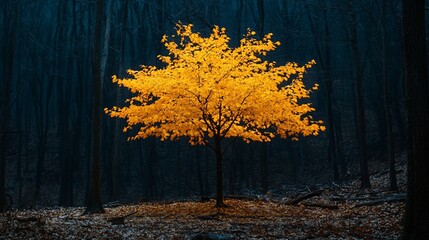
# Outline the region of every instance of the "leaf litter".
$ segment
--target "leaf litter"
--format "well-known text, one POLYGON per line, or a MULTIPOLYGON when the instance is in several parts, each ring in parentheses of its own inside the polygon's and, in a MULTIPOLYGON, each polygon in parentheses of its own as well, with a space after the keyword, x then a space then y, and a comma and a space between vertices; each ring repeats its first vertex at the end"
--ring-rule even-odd
POLYGON ((376 200, 381 200, 404 195, 405 191, 404 174, 399 174, 400 183, 400 192, 396 193, 383 190, 386 180, 386 175, 372 177, 373 187, 370 191, 359 191, 357 180, 333 186, 324 186, 322 194, 305 200, 295 205, 289 204, 288 200, 293 197, 278 196, 268 200, 263 198, 259 200, 226 199, 225 203, 229 206, 224 208, 215 208, 213 200, 206 202, 193 201, 181 202, 149 202, 105 208, 106 214, 82 215, 84 208, 80 207, 62 208, 58 207, 52 208, 21 210, 11 210, 0 214, 0 239, 399 239, 401 222, 405 207, 405 201, 380 202, 373 205, 359 205, 365 202, 376 200), (336 205, 335 209, 322 207, 336 205), (206 236, 206 238, 198 238, 198 236, 206 236))

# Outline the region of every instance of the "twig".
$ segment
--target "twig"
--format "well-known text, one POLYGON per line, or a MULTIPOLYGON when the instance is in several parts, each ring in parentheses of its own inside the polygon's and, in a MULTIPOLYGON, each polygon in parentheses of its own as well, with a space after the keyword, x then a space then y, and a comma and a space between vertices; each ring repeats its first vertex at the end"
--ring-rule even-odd
POLYGON ((295 205, 296 205, 300 202, 307 199, 317 196, 321 195, 323 191, 323 189, 319 189, 319 190, 314 191, 304 195, 296 198, 288 202, 288 204, 295 205))

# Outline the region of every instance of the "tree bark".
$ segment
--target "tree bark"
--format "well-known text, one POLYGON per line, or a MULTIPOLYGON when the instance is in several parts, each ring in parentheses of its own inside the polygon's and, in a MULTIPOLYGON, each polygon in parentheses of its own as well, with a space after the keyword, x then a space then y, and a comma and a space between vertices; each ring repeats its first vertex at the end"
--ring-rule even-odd
POLYGON ((59 4, 59 9, 57 15, 58 23, 55 35, 55 69, 62 69, 62 74, 57 76, 55 81, 57 84, 58 117, 58 124, 57 135, 60 140, 59 145, 59 152, 58 157, 61 162, 61 173, 59 203, 60 206, 69 207, 73 205, 73 160, 71 157, 70 139, 71 137, 69 123, 70 122, 71 96, 72 86, 71 88, 72 78, 70 69, 73 69, 73 62, 71 58, 64 63, 62 57, 67 55, 66 46, 69 45, 69 41, 74 38, 74 31, 76 22, 74 2, 73 3, 73 10, 72 37, 67 35, 68 29, 65 29, 67 18, 67 2, 62 0, 59 4), (64 66, 70 66, 65 69, 64 66))
MULTIPOLYGON (((121 188, 123 187, 121 173, 121 144, 122 142, 120 137, 122 133, 121 124, 123 122, 116 118, 115 122, 114 139, 114 152, 111 167, 112 165, 112 185, 111 194, 114 199, 118 198, 121 188)), ((119 58, 118 63, 120 76, 123 77, 125 71, 124 67, 125 47, 126 27, 128 15, 128 0, 125 0, 122 7, 121 18, 119 44, 119 58)), ((121 91, 119 87, 116 92, 116 105, 119 105, 119 102, 123 100, 123 96, 121 91)))
POLYGON ((217 135, 214 138, 215 145, 216 163, 216 207, 224 207, 225 205, 223 201, 223 195, 222 168, 222 154, 221 141, 221 137, 217 135))
POLYGON ((92 74, 93 78, 92 95, 92 116, 91 157, 89 185, 88 197, 84 214, 99 213, 103 213, 105 212, 102 205, 101 196, 100 171, 101 151, 101 132, 102 110, 102 90, 101 67, 101 49, 102 19, 104 8, 104 0, 97 0, 96 3, 97 4, 96 21, 93 52, 93 65, 92 74))
POLYGON ((408 192, 402 239, 429 239, 429 203, 429 162, 427 158, 427 151, 429 148, 429 128, 427 122, 429 118, 429 95, 428 66, 425 27, 425 13, 424 8, 425 4, 425 0, 403 0, 404 59, 406 76, 406 93, 408 116, 408 192))
POLYGON ((321 195, 323 193, 323 189, 318 189, 318 190, 305 194, 296 198, 292 200, 287 202, 287 203, 292 205, 296 205, 302 201, 313 197, 321 195))
POLYGON ((358 156, 360 164, 361 184, 361 188, 364 189, 370 188, 371 186, 369 178, 368 163, 367 155, 366 136, 366 126, 365 115, 364 98, 363 73, 364 69, 358 44, 356 12, 353 5, 353 1, 349 1, 349 12, 351 24, 351 28, 350 37, 351 43, 352 53, 354 60, 354 68, 353 77, 355 81, 356 112, 355 112, 357 121, 356 132, 357 140, 358 156))
POLYGON ((393 131, 391 113, 391 106, 389 96, 388 71, 387 66, 388 68, 386 33, 386 20, 387 0, 383 0, 381 8, 381 19, 382 23, 381 30, 381 48, 382 68, 383 90, 383 105, 385 117, 386 143, 386 151, 390 169, 389 176, 390 190, 397 191, 398 187, 396 178, 395 159, 395 151, 394 146, 393 131))
POLYGON ((3 8, 3 24, 4 22, 3 30, 5 31, 6 43, 2 49, 3 65, 3 79, 0 79, 0 84, 2 88, 1 96, 0 115, 0 212, 4 211, 7 207, 6 198, 6 171, 5 173, 6 165, 6 152, 8 144, 7 134, 10 118, 10 110, 11 91, 13 75, 13 64, 15 53, 15 47, 17 32, 17 16, 18 12, 17 5, 17 1, 5 1, 3 8), (10 2, 13 6, 8 6, 10 2))
POLYGON ((331 74, 332 69, 331 58, 331 39, 329 26, 328 22, 327 11, 327 6, 322 3, 319 7, 322 11, 324 27, 323 28, 323 35, 317 32, 317 26, 313 20, 311 13, 308 9, 307 5, 305 5, 306 10, 310 24, 310 27, 314 35, 319 37, 322 36, 323 38, 315 42, 316 51, 318 55, 318 62, 320 62, 326 87, 327 104, 328 122, 327 130, 328 136, 328 160, 332 167, 333 175, 333 180, 336 181, 340 178, 339 177, 337 150, 338 143, 336 141, 336 128, 341 127, 336 125, 336 119, 334 119, 334 103, 333 82, 333 78, 331 74))

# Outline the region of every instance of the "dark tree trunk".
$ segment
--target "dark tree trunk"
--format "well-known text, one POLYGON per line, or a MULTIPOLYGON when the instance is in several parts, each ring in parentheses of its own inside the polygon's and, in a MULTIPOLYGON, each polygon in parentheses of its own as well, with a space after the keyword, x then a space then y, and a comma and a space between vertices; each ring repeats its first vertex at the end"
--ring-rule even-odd
POLYGON ((307 4, 305 6, 306 10, 310 24, 310 27, 314 35, 321 39, 315 39, 315 45, 318 56, 318 62, 320 63, 323 73, 324 80, 326 85, 327 107, 328 119, 327 123, 328 123, 327 129, 328 137, 328 160, 332 167, 333 175, 333 180, 335 181, 339 179, 338 161, 337 150, 338 142, 337 144, 336 128, 340 127, 336 125, 336 119, 334 119, 334 101, 333 82, 333 78, 331 73, 332 69, 331 58, 331 36, 328 22, 327 11, 328 9, 325 4, 321 3, 319 7, 322 11, 323 19, 323 34, 319 34, 317 30, 317 26, 313 19, 311 15, 312 12, 308 10, 307 4))
POLYGON ((391 106, 389 97, 388 70, 387 48, 386 31, 387 22, 386 21, 387 0, 382 0, 381 19, 382 23, 381 30, 381 46, 382 68, 383 92, 383 105, 385 117, 386 142, 386 147, 387 157, 389 164, 390 171, 389 174, 390 190, 394 191, 398 190, 396 175, 395 162, 395 157, 394 140, 392 124, 391 115, 391 106))
POLYGON ((414 239, 418 240, 423 239, 429 239, 429 204, 429 164, 427 152, 429 148, 429 128, 427 122, 429 118, 429 89, 427 51, 425 35, 425 0, 403 0, 403 19, 404 41, 404 51, 406 78, 406 90, 408 117, 408 192, 402 239, 414 239))
POLYGON ((206 196, 211 194, 211 186, 209 182, 209 172, 210 167, 208 166, 211 166, 210 162, 209 151, 208 147, 205 147, 204 150, 204 157, 205 161, 204 168, 204 188, 206 196))
POLYGON ((353 5, 353 1, 349 1, 349 6, 351 26, 350 37, 351 43, 352 53, 354 60, 354 68, 353 77, 355 81, 356 112, 355 112, 357 121, 356 132, 357 140, 358 156, 360 164, 361 186, 362 189, 366 189, 371 187, 369 178, 368 163, 367 155, 366 136, 366 123, 365 118, 364 95, 364 88, 363 84, 364 76, 363 74, 364 70, 364 65, 362 62, 361 55, 358 44, 357 27, 358 26, 356 12, 353 5))
MULTIPOLYGON (((16 116, 16 127, 20 132, 18 138, 17 148, 16 171, 16 180, 15 184, 17 184, 18 188, 18 195, 16 203, 19 207, 20 206, 22 198, 23 181, 22 170, 23 140, 27 139, 22 130, 23 126, 23 119, 25 119, 23 116, 23 105, 20 100, 21 99, 17 97, 15 106, 16 116)), ((19 73, 21 69, 19 65, 18 68, 19 68, 17 72, 19 73)), ((20 78, 20 75, 18 75, 18 78, 20 78)))
POLYGON ((339 180, 339 174, 337 157, 337 153, 336 146, 337 148, 335 133, 335 128, 333 116, 333 101, 332 80, 330 77, 329 81, 327 78, 327 85, 326 83, 327 88, 328 100, 327 104, 328 108, 328 128, 329 126, 328 133, 328 159, 331 161, 333 173, 333 180, 335 181, 339 180))
POLYGON ((214 148, 216 156, 216 207, 224 207, 225 205, 223 201, 223 192, 222 171, 222 155, 221 140, 220 136, 215 136, 214 138, 215 148, 214 148))
MULTIPOLYGON (((35 189, 35 193, 34 197, 37 202, 38 197, 39 199, 42 180, 42 174, 44 166, 45 157, 47 148, 48 128, 47 124, 48 120, 48 116, 47 115, 48 109, 45 109, 45 114, 43 111, 43 107, 40 108, 40 113, 41 115, 45 115, 45 117, 40 117, 39 134, 39 139, 37 156, 36 173, 35 189)), ((46 108, 48 108, 48 106, 46 103, 46 108)), ((48 100, 46 100, 47 104, 48 100)), ((46 98, 49 99, 49 97, 46 98)))
POLYGON ((92 74, 93 78, 92 95, 92 114, 91 159, 88 197, 84 214, 99 213, 104 213, 101 198, 100 170, 101 152, 101 138, 102 104, 102 90, 101 67, 101 48, 102 20, 104 8, 104 0, 96 0, 97 6, 93 54, 93 65, 92 74))
POLYGON ((146 146, 148 147, 148 155, 146 167, 145 171, 146 173, 146 186, 147 197, 152 198, 156 198, 156 189, 157 185, 156 176, 156 165, 158 152, 157 154, 157 146, 156 139, 154 138, 149 138, 146 146))
POLYGON ((1 99, 0 112, 0 212, 4 211, 7 207, 6 198, 6 155, 8 143, 8 130, 10 118, 11 92, 13 73, 13 69, 14 55, 17 32, 17 22, 18 16, 17 1, 4 1, 3 6, 3 31, 5 31, 6 42, 3 46, 2 50, 3 64, 3 72, 4 74, 0 80, 0 85, 2 89, 0 99, 1 99))
MULTIPOLYGON (((111 194, 113 199, 118 198, 121 188, 124 187, 122 183, 121 168, 121 143, 122 145, 121 136, 122 133, 121 128, 122 121, 116 118, 115 122, 114 143, 114 151, 112 163, 112 185, 111 194)), ((120 77, 123 77, 124 73, 125 42, 126 32, 126 27, 128 15, 128 0, 125 0, 122 7, 120 31, 119 46, 119 58, 118 62, 120 77)), ((119 102, 123 100, 123 96, 120 88, 117 88, 116 95, 116 105, 119 105, 119 102)))
POLYGON ((333 171, 333 177, 334 181, 339 180, 338 161, 337 152, 336 147, 335 124, 333 108, 334 108, 333 83, 333 78, 331 75, 331 62, 330 35, 327 13, 327 8, 325 7, 323 8, 324 30, 324 34, 326 39, 324 44, 325 44, 324 51, 325 49, 325 63, 324 70, 326 85, 327 97, 328 97, 327 101, 328 115, 328 141, 329 139, 328 148, 328 158, 331 162, 333 171))
MULTIPOLYGON (((58 76, 56 80, 57 84, 58 110, 58 139, 60 139, 59 148, 59 161, 61 161, 61 178, 60 185, 59 204, 60 206, 69 207, 73 205, 73 165, 70 144, 71 146, 70 137, 71 133, 69 125, 70 117, 70 112, 71 84, 74 80, 71 78, 66 78, 72 74, 67 70, 72 69, 73 63, 72 59, 70 58, 66 65, 61 62, 62 57, 66 55, 65 46, 68 44, 67 39, 72 39, 76 36, 69 38, 67 35, 67 29, 65 29, 67 18, 66 19, 67 7, 67 1, 61 1, 57 17, 58 23, 56 35, 55 64, 57 69, 61 69, 64 65, 72 67, 62 70, 62 74, 58 76)), ((73 27, 76 23, 75 10, 73 6, 73 27)), ((73 30, 71 34, 75 34, 73 30)), ((74 31, 75 27, 72 28, 74 31)))

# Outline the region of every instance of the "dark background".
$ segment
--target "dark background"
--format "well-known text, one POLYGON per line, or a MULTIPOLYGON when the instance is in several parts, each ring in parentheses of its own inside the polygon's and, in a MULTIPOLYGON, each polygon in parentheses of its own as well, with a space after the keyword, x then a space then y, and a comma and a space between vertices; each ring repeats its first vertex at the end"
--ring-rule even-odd
MULTIPOLYGON (((259 34, 271 32, 282 45, 268 57, 280 64, 291 61, 303 64, 315 58, 317 64, 305 75, 304 82, 309 86, 317 82, 321 88, 311 96, 316 110, 313 117, 323 120, 328 129, 318 137, 300 138, 299 142, 278 139, 270 143, 245 143, 233 139, 224 157, 224 189, 226 194, 264 194, 270 190, 279 195, 295 184, 323 184, 359 175, 361 161, 368 161, 369 173, 389 166, 387 146, 390 142, 397 164, 405 160, 406 127, 401 13, 401 0, 334 0, 330 1, 296 0, 212 0, 208 1, 188 0, 106 0, 101 43, 101 62, 103 85, 103 107, 122 106, 129 93, 118 88, 110 80, 112 75, 126 77, 125 69, 138 69, 140 64, 151 65, 159 64, 155 56, 166 53, 160 41, 164 34, 171 35, 177 22, 194 24, 196 31, 208 35, 213 25, 225 26, 233 47, 250 27, 259 34)), ((0 146, 1 156, 6 165, 5 188, 17 207, 64 205, 83 205, 86 194, 89 171, 91 120, 92 59, 96 13, 95 1, 83 0, 48 0, 44 1, 6 0, 0 4, 0 40, 1 48, 0 71, 1 110, 0 114, 2 138, 6 139, 0 146)), ((124 122, 103 115, 102 127, 101 187, 104 202, 115 201, 134 202, 142 199, 159 200, 180 199, 214 194, 214 153, 203 146, 190 146, 186 139, 173 142, 161 142, 155 139, 126 142, 129 135, 122 133, 124 122)))

